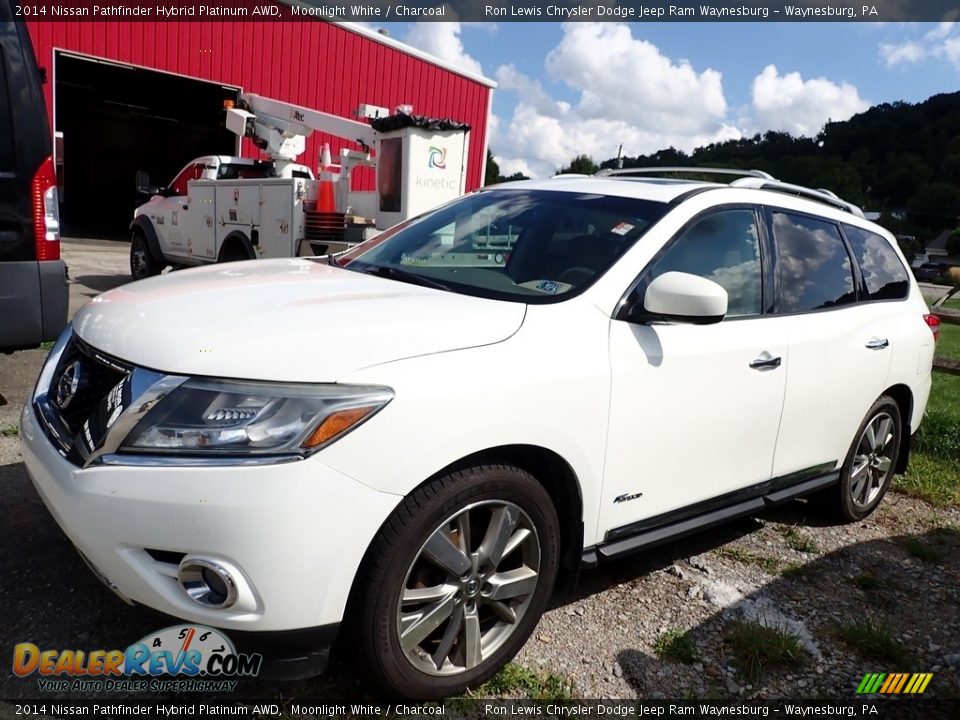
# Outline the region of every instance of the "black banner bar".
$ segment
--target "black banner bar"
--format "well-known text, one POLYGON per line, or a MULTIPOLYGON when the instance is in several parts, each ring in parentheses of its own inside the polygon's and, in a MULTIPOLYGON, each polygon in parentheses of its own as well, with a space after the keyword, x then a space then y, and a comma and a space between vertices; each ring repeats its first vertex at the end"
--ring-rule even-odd
POLYGON ((361 0, 357 2, 326 0, 24 0, 15 4, 17 20, 40 22, 62 21, 97 22, 116 20, 149 22, 231 20, 258 21, 280 21, 327 20, 381 23, 420 21, 458 21, 535 22, 554 21, 609 22, 838 22, 952 21, 960 19, 960 2, 956 0, 802 0, 717 1, 607 0, 410 0, 395 3, 388 0, 361 0))
POLYGON ((304 699, 279 701, 275 699, 234 701, 193 699, 159 700, 123 700, 107 698, 95 700, 58 700, 48 699, 0 701, 0 718, 60 718, 79 717, 106 718, 148 718, 152 720, 168 720, 172 718, 255 718, 308 719, 419 718, 425 720, 440 718, 452 720, 511 718, 536 718, 564 720, 643 720, 650 718, 871 718, 882 720, 905 720, 915 718, 934 720, 960 717, 960 700, 908 697, 897 699, 874 696, 853 700, 752 700, 736 701, 714 700, 516 700, 455 698, 432 702, 304 699))

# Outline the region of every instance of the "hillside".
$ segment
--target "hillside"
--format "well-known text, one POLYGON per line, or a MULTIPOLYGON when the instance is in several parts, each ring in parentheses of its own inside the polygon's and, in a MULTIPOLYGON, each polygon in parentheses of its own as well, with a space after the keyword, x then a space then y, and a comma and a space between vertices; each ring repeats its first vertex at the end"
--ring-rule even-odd
MULTIPOLYGON (((918 104, 898 103, 878 105, 843 122, 828 122, 817 138, 796 138, 786 133, 771 131, 761 135, 701 147, 689 154, 671 148, 650 155, 624 159, 624 168, 655 165, 701 165, 761 169, 780 179, 813 187, 824 187, 867 209, 884 212, 882 222, 895 232, 915 235, 922 240, 930 239, 942 230, 957 227, 960 214, 960 97, 959 93, 936 95, 918 104)), ((601 162, 603 168, 616 167, 616 159, 601 162)))

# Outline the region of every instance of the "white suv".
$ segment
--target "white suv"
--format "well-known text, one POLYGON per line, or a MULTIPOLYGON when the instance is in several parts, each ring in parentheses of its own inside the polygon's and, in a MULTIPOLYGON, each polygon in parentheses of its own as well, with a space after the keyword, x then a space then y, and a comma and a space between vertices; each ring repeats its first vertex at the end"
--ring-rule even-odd
POLYGON ((555 587, 586 567, 803 495, 817 493, 845 520, 860 520, 873 511, 906 460, 928 398, 937 327, 891 235, 830 194, 798 188, 748 173, 728 185, 644 177, 574 177, 510 184, 470 194, 334 258, 240 262, 170 274, 114 289, 84 306, 50 354, 21 422, 25 463, 47 507, 97 573, 121 596, 170 615, 244 635, 281 633, 304 674, 321 670, 341 622, 362 656, 360 665, 386 692, 421 698, 443 696, 482 682, 514 655, 529 636, 555 587))

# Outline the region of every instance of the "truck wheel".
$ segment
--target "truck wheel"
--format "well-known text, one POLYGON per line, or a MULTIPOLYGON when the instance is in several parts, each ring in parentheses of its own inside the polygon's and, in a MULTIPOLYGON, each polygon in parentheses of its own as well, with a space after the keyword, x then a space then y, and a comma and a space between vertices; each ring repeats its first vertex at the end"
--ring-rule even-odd
POLYGON ((135 231, 131 238, 130 261, 130 271, 134 280, 144 279, 159 274, 163 268, 163 264, 156 259, 151 252, 146 238, 141 232, 135 231))
POLYGON ((488 679, 517 653, 534 629, 550 597, 557 572, 560 541, 559 524, 553 502, 541 484, 524 471, 512 466, 473 466, 433 480, 407 497, 384 525, 367 554, 356 596, 360 605, 354 620, 360 623, 362 665, 387 693, 417 699, 439 698, 459 693, 488 679))
POLYGON ((221 250, 218 260, 219 263, 242 261, 251 259, 245 248, 240 241, 235 240, 227 242, 221 250))

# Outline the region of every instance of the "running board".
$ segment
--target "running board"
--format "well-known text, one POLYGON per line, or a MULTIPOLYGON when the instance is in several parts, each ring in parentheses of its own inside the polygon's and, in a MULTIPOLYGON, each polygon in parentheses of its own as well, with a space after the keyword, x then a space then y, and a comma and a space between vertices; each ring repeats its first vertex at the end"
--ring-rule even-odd
MULTIPOLYGON (((739 518, 757 514, 765 509, 812 493, 830 486, 839 481, 840 471, 834 471, 770 492, 763 491, 772 489, 769 482, 757 486, 758 494, 754 497, 696 515, 686 517, 668 524, 663 524, 584 549, 581 560, 583 567, 594 568, 598 563, 631 554, 717 526, 739 518)), ((616 530, 611 530, 607 536, 621 534, 616 530)))

